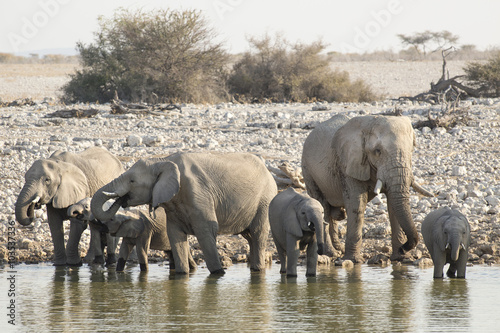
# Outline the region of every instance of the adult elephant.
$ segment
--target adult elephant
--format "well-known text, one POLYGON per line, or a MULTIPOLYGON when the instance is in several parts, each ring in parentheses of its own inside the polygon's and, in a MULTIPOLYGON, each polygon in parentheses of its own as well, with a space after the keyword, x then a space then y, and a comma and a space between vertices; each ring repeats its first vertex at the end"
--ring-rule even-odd
POLYGON ((212 274, 224 274, 217 251, 216 234, 241 234, 250 244, 250 260, 251 270, 264 270, 266 245, 269 234, 268 209, 269 204, 277 192, 277 185, 260 157, 246 153, 177 153, 167 157, 139 161, 119 177, 97 191, 92 199, 91 210, 95 217, 104 222, 112 218, 120 206, 124 207, 148 204, 153 209, 161 205, 167 214, 167 231, 171 246, 177 273, 189 273, 187 234, 195 235, 205 256, 207 267, 212 274), (102 205, 110 199, 117 200, 106 212, 102 205))
POLYGON ((81 260, 78 249, 79 241, 87 225, 67 215, 67 208, 82 199, 89 196, 106 183, 120 175, 124 170, 120 161, 105 149, 97 147, 91 147, 80 153, 76 154, 69 152, 56 151, 48 158, 35 161, 25 175, 25 183, 17 199, 15 207, 16 220, 22 225, 26 226, 31 224, 34 219, 34 210, 46 205, 48 221, 54 247, 54 265, 81 265, 81 260), (70 219, 70 231, 66 248, 64 241, 64 230, 63 221, 70 219))
POLYGON ((341 248, 338 236, 337 221, 347 217, 347 227, 344 258, 357 262, 364 262, 360 252, 365 209, 368 202, 381 192, 386 194, 388 211, 392 232, 392 260, 401 259, 406 252, 416 247, 419 237, 411 215, 409 200, 411 186, 422 195, 433 196, 414 181, 411 157, 416 138, 410 121, 407 117, 385 116, 361 116, 350 119, 344 115, 337 115, 318 125, 305 140, 302 158, 302 168, 308 194, 321 202, 325 211, 325 220, 329 222, 332 242, 337 249, 341 248))

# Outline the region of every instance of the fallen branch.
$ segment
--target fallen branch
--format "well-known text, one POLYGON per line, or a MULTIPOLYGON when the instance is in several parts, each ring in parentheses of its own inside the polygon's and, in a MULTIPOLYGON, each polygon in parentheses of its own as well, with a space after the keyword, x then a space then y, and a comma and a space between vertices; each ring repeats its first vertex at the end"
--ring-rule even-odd
POLYGON ((305 185, 302 174, 301 168, 294 169, 288 162, 284 162, 277 168, 269 166, 268 169, 273 173, 273 176, 278 185, 285 186, 292 186, 298 188, 305 189, 305 185))
POLYGON ((177 109, 179 112, 183 112, 180 106, 173 104, 156 104, 152 105, 132 103, 128 103, 121 101, 115 92, 115 97, 111 103, 111 114, 125 114, 130 113, 139 114, 164 115, 164 111, 169 111, 177 109))
POLYGON ((55 117, 64 118, 89 118, 95 116, 99 111, 96 109, 67 109, 63 110, 59 110, 52 113, 46 115, 45 117, 51 118, 55 117))

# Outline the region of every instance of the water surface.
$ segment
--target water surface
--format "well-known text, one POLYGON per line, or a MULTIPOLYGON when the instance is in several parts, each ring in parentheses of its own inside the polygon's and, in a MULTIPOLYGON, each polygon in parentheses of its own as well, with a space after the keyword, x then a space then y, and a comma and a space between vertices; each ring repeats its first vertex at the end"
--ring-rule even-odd
POLYGON ((500 266, 476 266, 467 268, 467 279, 453 279, 433 280, 433 268, 423 269, 407 265, 385 267, 358 265, 351 269, 320 265, 317 278, 305 278, 305 267, 299 267, 297 278, 288 279, 279 274, 279 265, 274 264, 264 273, 251 273, 246 264, 238 264, 229 268, 223 277, 213 277, 202 267, 189 276, 169 275, 168 265, 150 264, 150 272, 140 274, 138 266, 127 267, 124 273, 117 273, 112 269, 85 266, 78 268, 54 267, 48 264, 18 265, 12 270, 6 267, 0 270, 1 307, 4 313, 0 322, 1 331, 26 332, 156 332, 204 332, 208 331, 265 332, 325 331, 338 332, 500 332, 500 266), (15 305, 15 328, 8 323, 12 299, 15 305), (11 289, 15 289, 15 298, 8 295, 11 289))

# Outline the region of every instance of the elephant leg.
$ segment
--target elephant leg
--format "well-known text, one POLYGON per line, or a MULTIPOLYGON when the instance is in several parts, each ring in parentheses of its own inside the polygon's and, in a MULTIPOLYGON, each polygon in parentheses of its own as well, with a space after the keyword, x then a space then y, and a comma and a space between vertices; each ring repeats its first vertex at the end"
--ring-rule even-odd
POLYGON ((297 277, 297 270, 298 258, 300 254, 299 244, 299 240, 298 240, 293 236, 287 233, 286 238, 287 238, 286 245, 286 252, 287 260, 286 273, 287 277, 297 277))
POLYGON ((359 185, 350 184, 347 189, 347 193, 343 194, 350 200, 346 200, 347 224, 347 228, 345 246, 345 254, 343 259, 347 260, 351 260, 356 263, 363 263, 364 259, 360 253, 362 244, 362 229, 364 222, 364 214, 367 203, 367 193, 362 190, 359 185))
POLYGON ((253 271, 261 271, 265 270, 266 264, 266 250, 267 242, 269 235, 268 206, 263 207, 265 208, 260 208, 257 213, 252 222, 250 228, 250 239, 249 243, 250 249, 250 269, 253 271))
POLYGON ((51 206, 47 205, 47 216, 53 244, 54 248, 54 257, 53 261, 55 266, 61 266, 67 264, 67 260, 64 239, 64 227, 63 223, 64 217, 60 212, 51 206))
POLYGON ((67 264, 73 266, 82 266, 82 260, 79 253, 79 245, 82 233, 86 228, 86 224, 85 224, 78 220, 70 219, 70 231, 68 240, 66 248, 67 264))
POLYGON ((119 252, 119 258, 116 267, 116 271, 119 272, 123 271, 127 260, 135 245, 126 239, 124 238, 123 237, 119 252))
POLYGON ((468 251, 464 250, 461 250, 459 256, 459 258, 456 263, 457 273, 457 278, 465 278, 466 276, 466 269, 468 258, 468 251))
POLYGON ((317 276, 316 275, 317 265, 318 255, 317 251, 318 247, 317 245, 317 241, 312 241, 314 242, 309 243, 307 247, 307 265, 306 276, 311 277, 317 276))
POLYGON ((112 265, 116 263, 117 262, 116 255, 116 249, 118 242, 118 237, 111 236, 109 233, 103 233, 102 232, 101 237, 106 237, 106 242, 107 246, 106 249, 107 251, 106 266, 112 265))
POLYGON ((149 233, 140 238, 140 239, 136 244, 136 248, 141 271, 147 271, 148 269, 148 255, 150 247, 151 241, 151 233, 149 233))
POLYGON ((104 264, 104 257, 102 244, 101 233, 99 230, 92 226, 92 224, 91 223, 90 230, 91 235, 90 246, 92 250, 93 251, 89 251, 92 255, 90 258, 88 254, 85 258, 86 258, 87 261, 87 256, 89 261, 89 262, 95 264, 104 264))
MULTIPOLYGON (((211 274, 226 274, 221 264, 217 248, 216 242, 216 238, 218 231, 218 225, 217 221, 211 220, 213 221, 208 220, 206 221, 199 221, 192 224, 197 226, 193 228, 201 249, 204 255, 207 267, 211 274)), ((187 265, 188 254, 186 248, 185 257, 185 261, 187 265)), ((174 244, 172 244, 172 240, 170 240, 172 248, 174 252, 174 244)), ((177 259, 176 261, 176 267, 177 265, 177 259)), ((169 223, 167 225, 167 229, 168 227, 169 223)))
POLYGON ((176 223, 168 221, 167 226, 167 232, 172 251, 172 253, 175 265, 175 274, 189 274, 189 265, 188 261, 189 253, 189 246, 187 238, 187 235, 176 223))
POLYGON ((280 268, 280 274, 285 274, 287 271, 287 254, 285 249, 280 245, 276 244, 278 255, 280 262, 281 267, 280 268))
POLYGON ((341 243, 339 237, 338 221, 345 218, 345 212, 342 207, 332 207, 327 203, 323 205, 329 207, 325 211, 325 221, 328 221, 329 225, 329 233, 332 243, 333 247, 340 252, 344 252, 345 250, 344 246, 341 243))
POLYGON ((433 277, 436 278, 443 278, 443 269, 446 262, 446 253, 441 251, 438 249, 434 249, 432 254, 431 255, 433 261, 434 267, 434 272, 433 277))
POLYGON ((399 250, 403 244, 405 244, 407 240, 406 236, 400 225, 398 220, 395 218, 395 214, 391 205, 389 203, 388 207, 389 213, 389 217, 391 228, 391 236, 392 250, 392 254, 390 258, 393 261, 400 261, 404 259, 406 255, 402 255, 399 250))

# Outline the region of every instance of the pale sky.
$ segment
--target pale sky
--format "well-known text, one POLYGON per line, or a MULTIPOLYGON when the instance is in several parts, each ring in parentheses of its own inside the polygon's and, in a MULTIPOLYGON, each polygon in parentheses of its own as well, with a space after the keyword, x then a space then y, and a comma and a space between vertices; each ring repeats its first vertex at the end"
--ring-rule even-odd
POLYGON ((93 34, 98 28, 97 19, 100 15, 111 17, 117 8, 152 10, 156 8, 189 9, 199 9, 226 45, 228 51, 234 53, 249 50, 247 36, 261 36, 267 33, 273 35, 277 32, 281 33, 290 41, 308 43, 321 39, 327 46, 327 51, 350 52, 368 52, 378 50, 390 50, 397 51, 403 48, 396 34, 411 34, 427 30, 436 31, 447 30, 460 37, 459 44, 474 44, 481 50, 500 46, 500 0, 353 0, 349 1, 329 0, 154 0, 147 1, 119 0, 35 0, 7 1, 3 0, 0 5, 0 52, 24 54, 47 49, 74 49, 78 41, 89 43, 94 40, 93 34))

